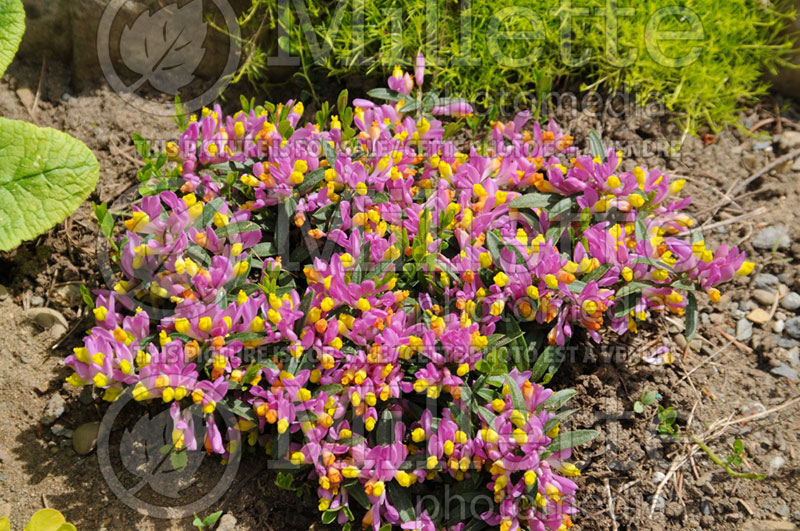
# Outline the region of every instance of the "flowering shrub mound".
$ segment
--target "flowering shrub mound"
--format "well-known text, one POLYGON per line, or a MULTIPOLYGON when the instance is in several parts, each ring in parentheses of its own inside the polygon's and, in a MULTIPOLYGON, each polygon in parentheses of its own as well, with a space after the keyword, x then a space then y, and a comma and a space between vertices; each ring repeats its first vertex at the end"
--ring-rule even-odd
MULTIPOLYGON (((491 126, 492 147, 457 149, 435 115, 464 115, 472 111, 467 103, 421 93, 425 60, 420 55, 414 77, 397 70, 386 88, 370 93, 384 104, 340 96, 337 116, 322 108, 315 123, 302 123, 303 104, 255 106, 243 100, 244 111, 224 117, 219 107, 181 123, 182 137, 140 171, 143 197, 126 221, 124 234, 112 242, 119 279, 111 292, 98 292, 94 310, 96 325, 66 362, 75 372, 68 381, 101 389, 110 401, 129 391, 135 400, 171 403, 174 450, 204 448, 229 460, 243 446, 264 447, 273 458, 291 462, 296 477, 315 481, 323 520, 348 527, 362 505, 364 526, 412 529, 479 529, 484 523, 504 530, 570 528, 577 468, 568 462, 571 447, 593 438, 595 431, 559 433, 560 423, 570 412, 558 412, 575 391, 552 392, 536 382, 548 381, 563 358, 557 349, 580 330, 598 342, 604 326, 624 335, 658 312, 685 313, 691 330, 697 321, 693 290, 704 290, 714 301, 720 296, 715 285, 753 268, 736 248, 706 249, 683 209, 690 201, 676 197, 683 184, 656 170, 618 173, 619 155, 601 149, 593 136, 594 155, 577 155, 571 138, 552 124, 527 126, 527 114, 491 126), (441 492, 444 484, 472 505, 467 519, 445 519, 441 492), (220 409, 233 411, 239 422, 221 431, 220 409), (197 417, 206 425, 198 437, 197 417)), ((98 210, 106 235, 110 228, 104 208, 98 210)))

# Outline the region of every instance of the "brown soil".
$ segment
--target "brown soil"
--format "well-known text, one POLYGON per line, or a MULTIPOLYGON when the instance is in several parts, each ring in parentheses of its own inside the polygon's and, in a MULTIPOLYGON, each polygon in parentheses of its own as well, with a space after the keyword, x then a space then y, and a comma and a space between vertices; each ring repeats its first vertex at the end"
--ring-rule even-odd
MULTIPOLYGON (((770 373, 771 367, 788 360, 792 340, 772 333, 773 323, 793 315, 779 308, 764 327, 756 325, 752 339, 736 344, 725 338, 736 328, 735 310, 752 306, 749 279, 731 284, 723 301, 711 307, 701 299, 701 321, 696 343, 683 344, 676 324, 663 320, 625 340, 610 340, 603 352, 591 345, 582 346, 553 382, 556 388, 575 387, 579 392, 572 406, 580 409, 567 427, 599 429, 602 436, 575 453, 582 470, 575 529, 738 529, 748 521, 785 520, 800 522, 798 403, 748 422, 734 422, 705 442, 723 458, 730 453, 734 439, 744 440, 746 469, 768 474, 763 481, 732 479, 702 452, 694 453, 661 488, 652 516, 649 510, 662 475, 689 453, 691 442, 659 438, 655 404, 636 415, 632 405, 645 391, 659 392, 659 404, 676 408, 680 430, 702 437, 712 422, 734 420, 775 408, 798 396, 796 384, 770 373), (663 342, 672 346, 678 360, 670 366, 661 367, 635 362, 663 342)), ((0 281, 11 293, 0 305, 5 320, 0 349, 0 512, 10 512, 13 526, 20 529, 32 513, 46 505, 59 509, 80 529, 191 529, 191 518, 167 521, 145 517, 119 502, 104 480, 95 453, 82 457, 74 453, 70 441, 37 422, 49 399, 59 393, 66 401, 66 410, 55 425, 67 429, 101 419, 107 404, 62 384, 69 372, 61 361, 78 342, 84 310, 76 289, 81 282, 92 288, 102 282, 97 267, 97 236, 88 202, 75 215, 35 241, 0 256, 0 281), (57 338, 23 316, 37 297, 64 314, 78 331, 51 349, 57 338)), ((170 140, 175 131, 171 120, 140 114, 105 88, 73 96, 68 72, 49 64, 39 89, 41 66, 15 63, 0 84, 0 115, 56 127, 86 142, 100 160, 102 177, 90 201, 111 201, 136 182, 137 157, 129 137, 134 130, 150 140, 170 140), (21 101, 40 90, 35 110, 27 110, 21 101)), ((782 154, 775 138, 726 130, 708 143, 690 136, 678 154, 638 156, 637 163, 688 176, 686 191, 697 199, 690 212, 703 222, 731 184, 744 179, 782 154)), ((754 250, 749 242, 754 232, 767 225, 785 224, 796 237, 795 212, 800 200, 800 182, 789 161, 742 190, 736 204, 720 210, 710 222, 721 222, 766 206, 766 212, 706 232, 709 244, 740 243, 757 262, 757 271, 778 274, 789 288, 800 292, 800 275, 796 275, 800 244, 773 253, 754 250)), ((260 455, 246 457, 228 494, 207 512, 222 509, 238 518, 237 529, 309 529, 319 520, 314 501, 274 488, 275 473, 264 471, 260 455)), ((591 128, 629 149, 680 138, 681 130, 666 117, 649 118, 639 115, 599 120, 586 114, 568 116, 561 111, 554 117, 581 142, 591 128)), ((773 102, 766 102, 741 120, 746 128, 772 115, 773 102)), ((200 483, 221 476, 221 464, 208 462, 198 472, 200 483)), ((797 129, 798 114, 789 108, 780 124, 784 130, 797 129)), ((778 133, 778 123, 762 125, 762 132, 778 133)))

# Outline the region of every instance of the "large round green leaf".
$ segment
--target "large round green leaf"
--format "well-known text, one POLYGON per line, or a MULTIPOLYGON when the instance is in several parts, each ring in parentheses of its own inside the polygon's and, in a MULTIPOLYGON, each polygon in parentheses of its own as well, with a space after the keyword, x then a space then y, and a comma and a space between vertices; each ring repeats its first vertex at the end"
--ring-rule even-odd
POLYGON ((0 0, 0 76, 2 76, 8 66, 12 61, 17 51, 23 36, 25 29, 25 14, 23 5, 21 0, 0 0))
POLYGON ((99 165, 91 150, 78 140, 62 132, 49 128, 41 128, 25 122, 0 118, 0 251, 8 250, 17 246, 21 241, 31 239, 48 230, 71 215, 95 188, 99 174, 99 165))

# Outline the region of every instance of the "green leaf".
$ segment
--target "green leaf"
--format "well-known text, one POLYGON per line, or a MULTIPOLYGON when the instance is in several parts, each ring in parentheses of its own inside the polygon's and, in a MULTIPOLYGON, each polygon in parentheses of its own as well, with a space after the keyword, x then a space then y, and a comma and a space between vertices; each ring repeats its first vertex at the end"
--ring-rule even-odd
POLYGON ((205 518, 204 523, 205 526, 212 526, 218 521, 222 514, 222 509, 211 514, 205 518))
POLYGON ((336 519, 338 515, 338 510, 327 510, 322 513, 321 519, 324 524, 328 525, 333 523, 336 519))
POLYGON ((633 411, 639 414, 640 414, 644 412, 644 406, 641 401, 636 401, 633 406, 633 411))
POLYGON ((557 452, 562 450, 575 447, 589 442, 598 436, 599 432, 596 430, 578 430, 561 434, 551 441, 546 450, 551 453, 557 452))
POLYGON ((550 194, 536 193, 529 193, 516 198, 509 203, 509 207, 518 209, 529 208, 543 208, 549 206, 551 196, 550 194))
POLYGON ((202 213, 195 221, 193 225, 197 230, 203 230, 211 224, 215 215, 226 199, 222 197, 217 197, 204 205, 202 213))
POLYGON ((65 531, 69 529, 76 529, 71 524, 67 523, 65 518, 58 510, 47 508, 38 511, 33 515, 28 523, 24 528, 24 531, 56 531, 62 529, 65 531))
POLYGON ((505 374, 505 379, 506 385, 508 385, 514 409, 515 409, 521 412, 526 412, 527 409, 522 391, 519 385, 515 380, 511 378, 509 374, 505 374))
POLYGON ((371 505, 365 493, 363 486, 356 480, 343 485, 349 496, 357 501, 364 509, 368 509, 371 505))
POLYGON ((545 423, 543 429, 543 433, 547 433, 569 416, 578 411, 577 409, 570 409, 561 412, 557 414, 545 423))
POLYGON ((80 287, 80 292, 83 300, 89 309, 95 309, 95 302, 92 296, 90 291, 85 285, 81 284, 80 287))
POLYGON ((604 147, 602 141, 600 137, 594 130, 589 133, 588 139, 590 150, 594 157, 600 156, 603 162, 606 162, 607 160, 604 147))
POLYGON ((0 0, 0 30, 2 33, 2 38, 0 38, 0 77, 2 76, 9 65, 13 61, 25 31, 25 13, 23 5, 20 0, 0 0))
POLYGON ((685 311, 685 337, 688 343, 692 340, 696 332, 698 324, 698 311, 696 297, 691 291, 687 295, 687 301, 685 311))
POLYGON ((21 241, 31 239, 48 230, 72 214, 95 188, 99 174, 99 165, 93 153, 81 142, 62 132, 49 128, 41 128, 25 122, 0 118, 0 251, 9 250, 17 246, 21 241))
POLYGON ((416 519, 416 514, 410 498, 404 487, 393 481, 386 486, 388 495, 397 511, 398 511, 403 522, 409 522, 416 519))
POLYGON ((654 391, 651 391, 644 394, 641 399, 641 403, 645 405, 651 405, 656 401, 658 397, 658 393, 654 391))
POLYGON ((176 471, 182 470, 187 467, 188 461, 188 451, 180 451, 178 452, 172 452, 169 457, 170 457, 170 461, 173 467, 176 471))
POLYGON ((394 443, 395 436, 394 429, 394 419, 390 410, 384 410, 381 415, 376 428, 376 441, 378 445, 390 445, 394 443))
POLYGON ((371 90, 367 91, 367 95, 373 98, 392 101, 399 101, 407 98, 399 93, 395 91, 385 88, 376 88, 371 90))
POLYGON ((577 391, 572 389, 565 389, 553 393, 543 404, 544 407, 554 411, 559 409, 568 401, 577 394, 577 391))
POLYGON ((348 101, 348 89, 342 90, 337 99, 337 107, 340 117, 344 114, 347 107, 348 101))
POLYGON ((296 187, 296 191, 301 194, 303 194, 317 186, 324 178, 325 168, 320 168, 305 175, 303 183, 302 183, 296 187))

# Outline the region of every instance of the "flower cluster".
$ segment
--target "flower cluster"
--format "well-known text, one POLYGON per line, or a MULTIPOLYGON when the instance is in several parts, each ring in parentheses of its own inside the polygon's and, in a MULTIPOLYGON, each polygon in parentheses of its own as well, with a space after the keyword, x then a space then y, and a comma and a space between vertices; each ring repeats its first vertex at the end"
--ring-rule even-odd
POLYGON ((597 342, 604 325, 620 334, 635 333, 639 324, 657 313, 695 311, 693 289, 719 299, 718 284, 753 268, 736 248, 707 249, 684 211, 690 200, 678 196, 683 184, 656 170, 619 171, 619 154, 607 149, 583 157, 555 124, 528 126, 528 113, 491 125, 490 147, 463 149, 448 139, 438 115, 462 116, 471 112, 469 104, 421 94, 425 58, 418 56, 415 76, 395 70, 386 89, 372 93, 387 103, 356 99, 351 108, 340 100, 339 115, 317 115, 318 123, 301 123, 303 104, 250 106, 230 117, 217 107, 190 118, 178 142, 166 148, 175 167, 156 194, 143 197, 126 222, 116 261, 121 277, 111 292, 99 292, 94 310, 97 324, 66 363, 76 371, 68 380, 75 385, 95 384, 112 401, 128 388, 135 400, 170 402, 175 449, 204 447, 229 459, 240 439, 289 461, 316 484, 323 518, 350 526, 352 499, 364 507, 363 523, 377 530, 387 524, 409 529, 463 528, 466 522, 447 522, 429 505, 412 502, 412 494, 439 492, 441 483, 461 483, 463 494, 487 498, 475 517, 504 531, 562 529, 572 526, 575 466, 569 463, 571 439, 559 435, 561 416, 556 413, 565 399, 535 382, 558 367, 551 352, 581 330, 597 342), (192 417, 181 408, 194 403, 206 425, 204 440, 196 440, 192 417), (216 409, 223 405, 234 410, 239 421, 222 434, 216 409))

